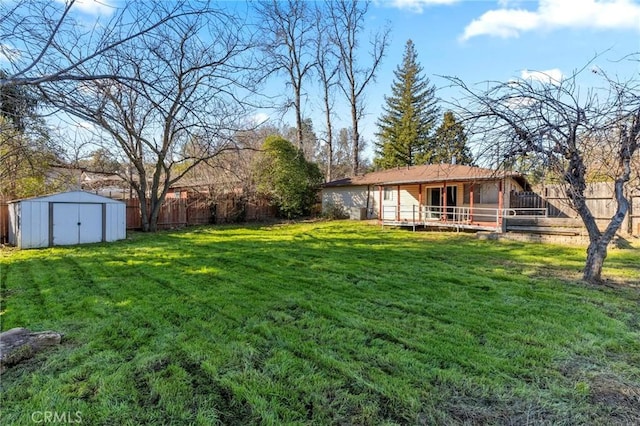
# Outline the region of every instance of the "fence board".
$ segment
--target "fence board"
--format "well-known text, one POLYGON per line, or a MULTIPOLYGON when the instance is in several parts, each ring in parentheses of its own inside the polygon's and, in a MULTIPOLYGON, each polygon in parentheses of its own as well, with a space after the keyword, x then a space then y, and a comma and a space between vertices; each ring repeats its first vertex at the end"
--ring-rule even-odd
MULTIPOLYGON (((510 208, 548 208, 548 217, 557 218, 574 218, 579 216, 571 207, 569 201, 564 194, 564 185, 549 185, 542 188, 534 188, 536 191, 524 192, 512 191, 510 199, 510 208)), ((615 213, 617 204, 614 195, 613 183, 607 182, 589 184, 585 192, 587 205, 591 211, 598 225, 603 230, 615 213)), ((640 208, 640 194, 631 194, 630 199, 630 210, 619 230, 623 233, 634 235, 640 235, 640 217, 635 207, 640 208)))
MULTIPOLYGON (((259 200, 246 203, 238 197, 226 196, 213 201, 209 201, 203 198, 196 197, 176 199, 166 199, 160 209, 158 217, 158 229, 167 229, 186 226, 216 223, 225 223, 241 221, 259 221, 274 218, 277 212, 275 208, 269 204, 267 200, 259 200)), ((127 204, 127 229, 142 229, 140 201, 136 199, 128 199, 127 204)))

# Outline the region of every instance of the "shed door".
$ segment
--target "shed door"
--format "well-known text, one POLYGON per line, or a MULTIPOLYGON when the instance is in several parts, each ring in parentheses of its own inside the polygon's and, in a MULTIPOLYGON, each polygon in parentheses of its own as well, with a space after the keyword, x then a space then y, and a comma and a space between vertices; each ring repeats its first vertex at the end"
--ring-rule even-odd
POLYGON ((103 213, 102 204, 85 204, 63 203, 53 203, 53 218, 52 222, 53 232, 53 245, 69 245, 98 242, 102 241, 103 213))

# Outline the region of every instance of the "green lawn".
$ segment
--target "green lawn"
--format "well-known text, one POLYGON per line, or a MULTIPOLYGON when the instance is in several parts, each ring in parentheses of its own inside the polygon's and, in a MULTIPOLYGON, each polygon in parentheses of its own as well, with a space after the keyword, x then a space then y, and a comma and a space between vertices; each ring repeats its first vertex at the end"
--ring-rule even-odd
POLYGON ((604 274, 619 285, 599 288, 579 283, 585 248, 479 240, 468 234, 413 232, 350 222, 315 222, 289 225, 201 228, 150 235, 136 233, 123 242, 54 249, 0 251, 0 275, 2 295, 2 330, 23 326, 35 330, 56 330, 66 334, 61 345, 3 373, 1 387, 2 424, 34 424, 33 412, 54 411, 91 425, 186 424, 568 424, 636 424, 640 422, 640 288, 640 248, 610 251, 604 274))

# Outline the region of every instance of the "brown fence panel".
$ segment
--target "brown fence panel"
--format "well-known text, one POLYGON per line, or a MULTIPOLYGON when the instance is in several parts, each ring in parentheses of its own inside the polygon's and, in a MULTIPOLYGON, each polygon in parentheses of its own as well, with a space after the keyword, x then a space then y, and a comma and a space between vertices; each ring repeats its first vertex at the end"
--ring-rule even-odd
MULTIPOLYGON (((265 200, 260 200, 243 204, 243 201, 231 196, 224 196, 212 202, 202 198, 174 199, 165 199, 158 216, 158 229, 167 229, 186 226, 216 223, 227 223, 239 220, 252 221, 260 221, 276 217, 277 210, 265 200)), ((142 229, 140 205, 139 199, 128 199, 127 204, 127 229, 142 229)))
MULTIPOLYGON (((548 216, 554 218, 574 218, 578 217, 577 213, 572 209, 566 196, 562 185, 548 185, 531 192, 520 192, 512 191, 510 201, 510 208, 547 208, 548 216)), ((601 229, 607 226, 611 218, 615 213, 617 205, 614 194, 613 184, 609 182, 601 182, 597 183, 589 183, 585 191, 586 203, 601 229)), ((629 196, 630 206, 629 211, 622 224, 620 232, 632 235, 640 235, 640 195, 633 193, 629 196)))
POLYGON ((127 199, 126 202, 126 229, 142 229, 141 213, 140 208, 140 203, 138 199, 127 199))
POLYGON ((195 225, 208 224, 213 222, 214 217, 212 208, 210 204, 206 200, 202 199, 189 200, 186 212, 187 222, 188 225, 195 225))
POLYGON ((556 217, 560 218, 569 216, 559 205, 566 199, 556 199, 552 201, 543 197, 534 191, 512 191, 510 197, 510 208, 546 208, 548 217, 556 217))
POLYGON ((248 202, 246 209, 246 221, 260 221, 275 218, 277 214, 277 210, 275 206, 270 205, 268 201, 263 199, 261 199, 254 202, 248 202))
POLYGON ((4 244, 8 243, 9 223, 8 218, 9 220, 9 211, 8 204, 5 202, 0 200, 0 244, 4 244))
POLYGON ((158 216, 158 229, 168 229, 185 226, 187 225, 187 209, 188 203, 186 199, 165 199, 165 200, 160 209, 158 216))

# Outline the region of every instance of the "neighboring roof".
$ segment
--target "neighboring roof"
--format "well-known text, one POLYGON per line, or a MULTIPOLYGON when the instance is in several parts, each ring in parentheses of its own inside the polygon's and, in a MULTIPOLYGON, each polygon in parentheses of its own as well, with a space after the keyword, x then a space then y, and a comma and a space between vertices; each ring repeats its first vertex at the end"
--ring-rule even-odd
POLYGON ((505 177, 512 177, 522 184, 527 182, 520 173, 505 171, 498 171, 491 169, 462 165, 450 164, 431 164, 427 165, 413 166, 390 169, 342 179, 329 182, 323 186, 328 187, 354 186, 371 185, 389 185, 455 181, 472 181, 498 179, 505 177))
POLYGON ((59 202, 82 203, 89 203, 93 202, 98 203, 123 203, 119 201, 93 193, 84 191, 70 191, 68 192, 63 192, 30 198, 20 199, 9 201, 9 204, 26 201, 47 202, 59 202))

